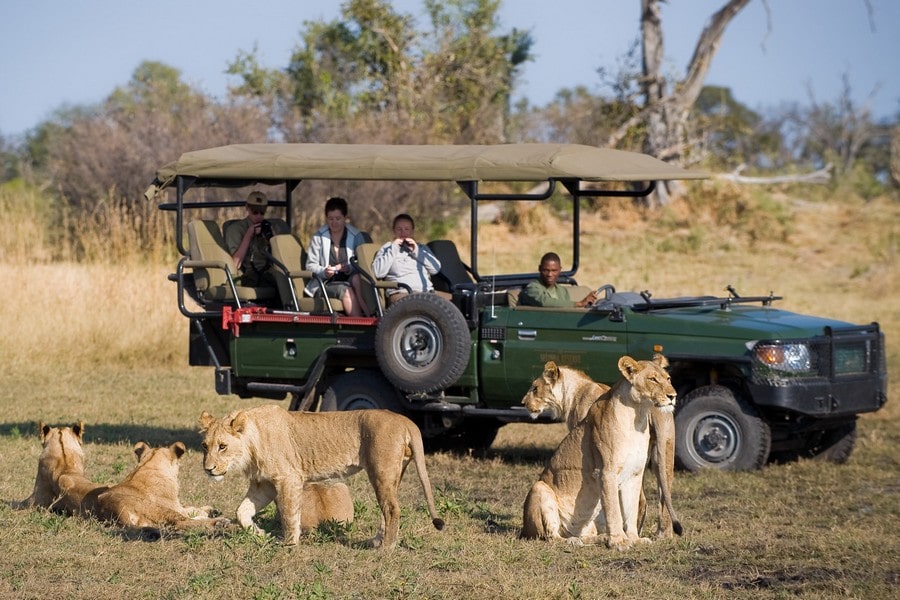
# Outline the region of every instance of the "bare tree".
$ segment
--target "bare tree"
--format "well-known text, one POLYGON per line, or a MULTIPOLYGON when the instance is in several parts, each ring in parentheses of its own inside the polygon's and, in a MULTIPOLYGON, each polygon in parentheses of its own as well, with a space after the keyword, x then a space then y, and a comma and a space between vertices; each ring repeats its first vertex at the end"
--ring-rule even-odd
MULTIPOLYGON (((664 0, 641 0, 641 32, 643 52, 643 77, 641 83, 644 105, 642 110, 620 126, 608 139, 607 145, 614 146, 638 123, 646 124, 644 151, 659 158, 683 163, 687 161, 686 149, 690 146, 688 136, 688 116, 701 91, 713 58, 719 47, 726 28, 738 13, 748 4, 751 0, 728 0, 720 10, 714 13, 699 37, 684 78, 677 82, 668 82, 662 73, 664 50, 662 23, 660 8, 664 0)), ((666 190, 661 186, 657 193, 657 201, 664 205, 667 200, 666 190)))

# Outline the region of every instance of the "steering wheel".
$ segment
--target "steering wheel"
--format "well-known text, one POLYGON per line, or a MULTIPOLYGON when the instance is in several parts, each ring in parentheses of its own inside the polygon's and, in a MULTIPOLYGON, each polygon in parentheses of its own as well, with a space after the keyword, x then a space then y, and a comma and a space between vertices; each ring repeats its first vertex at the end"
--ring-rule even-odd
POLYGON ((610 300, 611 296, 616 292, 615 287, 609 284, 607 284, 600 287, 595 290, 595 295, 599 297, 602 292, 604 301, 610 300))

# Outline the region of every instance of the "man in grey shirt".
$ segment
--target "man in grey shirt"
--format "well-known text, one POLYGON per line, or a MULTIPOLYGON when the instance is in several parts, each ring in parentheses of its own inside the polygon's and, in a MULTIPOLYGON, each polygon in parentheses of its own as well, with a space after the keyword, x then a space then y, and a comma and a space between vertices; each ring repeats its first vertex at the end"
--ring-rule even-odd
MULTIPOLYGON (((439 272, 441 264, 427 246, 417 244, 414 238, 414 221, 410 215, 404 213, 396 216, 393 221, 392 227, 395 238, 380 248, 373 261, 372 268, 375 277, 389 281, 396 281, 409 287, 412 292, 434 292, 430 276, 439 272)), ((404 288, 394 290, 387 290, 387 302, 389 306, 408 293, 404 288)), ((449 298, 449 293, 436 292, 440 295, 449 298)))

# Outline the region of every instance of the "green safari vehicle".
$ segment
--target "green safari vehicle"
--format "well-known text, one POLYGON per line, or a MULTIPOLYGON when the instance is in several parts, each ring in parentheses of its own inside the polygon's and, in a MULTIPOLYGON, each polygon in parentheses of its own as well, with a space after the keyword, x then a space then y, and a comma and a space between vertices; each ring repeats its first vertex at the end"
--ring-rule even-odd
POLYGON ((177 283, 179 311, 189 320, 189 364, 214 368, 216 390, 221 394, 287 400, 290 410, 343 410, 380 407, 410 415, 432 448, 487 448, 505 423, 533 421, 520 402, 547 360, 581 369, 598 381, 611 384, 618 380, 617 359, 625 353, 641 360, 663 351, 679 396, 676 411, 676 461, 684 469, 755 470, 774 457, 817 457, 843 463, 854 449, 857 415, 878 410, 886 401, 887 378, 883 335, 877 323, 858 325, 776 309, 777 295, 745 296, 730 288, 726 297, 705 295, 659 299, 646 292, 623 292, 608 284, 597 290, 601 299, 588 309, 519 307, 516 295, 537 273, 479 275, 478 231, 479 203, 550 199, 561 194, 571 201, 573 266, 559 276, 562 283, 578 285, 580 200, 586 197, 647 195, 658 181, 704 177, 641 154, 569 144, 451 145, 245 144, 189 152, 159 170, 146 196, 174 214, 175 238, 181 258, 170 278, 177 283), (452 303, 432 294, 412 294, 385 310, 381 295, 390 284, 371 277, 370 264, 378 244, 363 244, 357 250, 370 317, 347 317, 333 302, 303 295, 303 287, 315 277, 305 269, 302 246, 291 232, 291 218, 305 181, 442 181, 463 191, 471 208, 471 254, 466 263, 448 239, 428 243, 443 265, 434 280, 436 289, 452 293, 452 303), (284 219, 276 218, 271 247, 278 288, 243 287, 224 244, 220 224, 203 217, 213 209, 242 206, 250 188, 266 190, 270 207, 283 211, 284 219), (544 183, 547 190, 520 194, 484 192, 494 182, 544 183))

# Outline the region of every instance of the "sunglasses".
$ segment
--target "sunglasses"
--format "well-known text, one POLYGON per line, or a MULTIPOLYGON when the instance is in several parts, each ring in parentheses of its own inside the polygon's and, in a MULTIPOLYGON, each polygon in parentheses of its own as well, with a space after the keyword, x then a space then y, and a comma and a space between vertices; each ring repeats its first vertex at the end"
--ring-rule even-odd
POLYGON ((250 211, 252 214, 259 215, 264 215, 266 211, 265 207, 261 209, 255 208, 251 208, 250 211))

